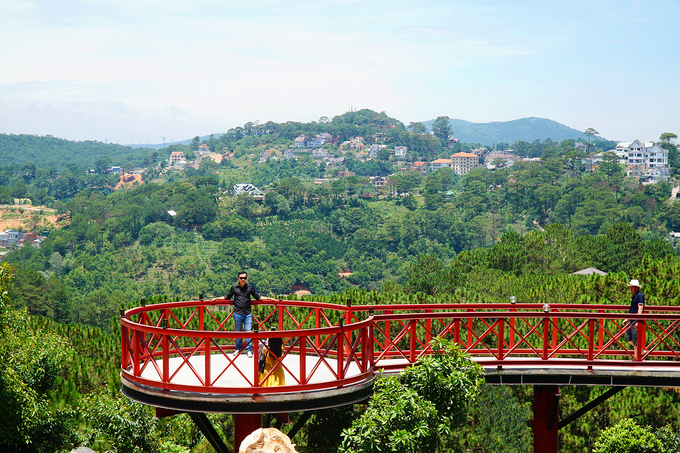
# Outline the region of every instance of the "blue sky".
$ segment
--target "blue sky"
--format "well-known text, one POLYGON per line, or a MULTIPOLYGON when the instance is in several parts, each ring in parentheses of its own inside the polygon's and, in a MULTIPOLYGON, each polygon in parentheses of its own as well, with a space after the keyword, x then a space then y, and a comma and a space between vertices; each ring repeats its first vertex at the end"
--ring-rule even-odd
POLYGON ((105 140, 122 144, 173 141, 222 132, 250 121, 310 121, 342 114, 351 108, 383 111, 405 123, 430 120, 442 115, 475 122, 506 121, 526 117, 545 117, 580 130, 593 127, 609 140, 657 140, 662 132, 680 133, 677 111, 680 107, 680 3, 676 0, 542 0, 409 1, 399 0, 264 0, 259 2, 222 0, 120 0, 44 1, 0 0, 0 132, 48 135, 75 140, 105 140))

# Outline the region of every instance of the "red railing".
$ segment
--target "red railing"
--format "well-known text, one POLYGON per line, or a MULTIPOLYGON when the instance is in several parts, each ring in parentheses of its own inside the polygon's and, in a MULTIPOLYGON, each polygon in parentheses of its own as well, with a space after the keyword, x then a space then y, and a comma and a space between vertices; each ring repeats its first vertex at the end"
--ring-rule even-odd
POLYGON ((157 304, 128 310, 121 316, 122 332, 122 376, 131 382, 165 390, 231 394, 297 392, 341 387, 369 379, 377 369, 399 370, 414 363, 422 356, 431 352, 431 341, 437 338, 453 340, 477 361, 492 367, 531 366, 542 369, 572 366, 590 368, 601 366, 623 369, 636 367, 672 369, 680 367, 680 307, 646 307, 646 314, 632 316, 627 313, 628 306, 511 304, 446 304, 347 306, 313 302, 264 299, 254 302, 253 311, 257 332, 235 332, 230 330, 232 313, 229 306, 217 301, 194 301, 157 304), (264 346, 259 340, 280 336, 284 342, 283 353, 276 364, 286 371, 287 381, 284 387, 261 387, 266 377, 260 379, 256 360, 246 361, 236 359, 231 355, 234 339, 253 339, 255 351, 264 346), (623 321, 628 318, 638 320, 638 346, 633 350, 624 339, 625 329, 623 321), (266 326, 274 326, 277 331, 267 331, 266 326))

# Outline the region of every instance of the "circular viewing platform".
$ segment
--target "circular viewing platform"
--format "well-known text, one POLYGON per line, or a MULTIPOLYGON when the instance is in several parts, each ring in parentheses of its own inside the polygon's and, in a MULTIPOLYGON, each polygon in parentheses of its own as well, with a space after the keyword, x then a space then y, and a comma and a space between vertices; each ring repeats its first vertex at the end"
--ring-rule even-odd
POLYGON ((485 369, 488 383, 519 385, 547 384, 566 385, 629 385, 680 386, 680 309, 676 307, 648 307, 649 313, 638 315, 638 346, 631 349, 625 341, 623 320, 630 316, 622 306, 581 305, 497 304, 446 304, 347 306, 316 302, 263 299, 253 302, 253 332, 234 332, 231 307, 225 300, 172 302, 138 307, 121 313, 122 343, 122 392, 131 399, 157 407, 177 411, 243 413, 270 413, 312 410, 349 404, 367 399, 372 391, 373 381, 378 371, 398 372, 431 352, 431 340, 438 338, 454 341, 485 369), (260 351, 268 352, 268 338, 280 338, 284 346, 271 371, 260 374, 257 357, 260 351), (234 355, 236 339, 253 342, 254 358, 247 357, 245 351, 234 355), (285 386, 267 387, 268 377, 277 367, 285 377, 285 386))
POLYGON ((126 311, 121 319, 122 328, 123 362, 121 375, 124 395, 143 403, 171 410, 240 413, 271 413, 321 409, 349 404, 367 399, 373 390, 374 367, 370 366, 366 352, 370 320, 356 321, 347 326, 339 318, 345 315, 344 306, 264 299, 254 305, 254 332, 234 332, 231 308, 222 301, 198 301, 167 303, 140 307, 126 311), (266 387, 267 377, 275 371, 259 373, 258 355, 269 351, 267 340, 271 338, 281 338, 283 345, 281 357, 276 358, 276 365, 285 376, 285 386, 266 387), (235 339, 252 342, 254 357, 248 357, 245 350, 235 354, 235 339), (273 326, 281 330, 269 331, 266 326, 273 326))

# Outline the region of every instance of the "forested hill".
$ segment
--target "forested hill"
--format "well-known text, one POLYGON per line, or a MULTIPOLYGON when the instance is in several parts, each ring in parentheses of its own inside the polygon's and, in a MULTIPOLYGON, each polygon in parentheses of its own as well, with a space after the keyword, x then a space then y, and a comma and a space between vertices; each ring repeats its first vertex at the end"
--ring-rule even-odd
POLYGON ((42 136, 19 134, 0 134, 0 160, 5 167, 18 166, 31 162, 40 168, 47 168, 54 167, 59 170, 65 168, 67 164, 72 164, 89 169, 95 169, 97 162, 124 167, 141 167, 157 160, 157 155, 155 150, 147 148, 138 149, 117 144, 109 144, 96 141, 71 141, 50 136, 42 136))
MULTIPOLYGON (((587 139, 582 132, 549 119, 532 117, 503 122, 475 123, 457 119, 449 119, 453 132, 453 136, 465 143, 479 143, 485 146, 490 146, 502 142, 510 144, 519 141, 532 142, 549 138, 555 141, 587 139)), ((434 119, 422 123, 431 130, 434 119)))
MULTIPOLYGON (((407 146, 410 159, 430 160, 477 147, 504 143, 506 147, 525 148, 538 140, 554 144, 559 141, 584 139, 583 133, 551 120, 539 118, 526 118, 512 121, 478 124, 460 120, 449 120, 453 136, 461 141, 450 148, 446 142, 449 131, 437 133, 433 136, 428 133, 434 122, 412 123, 407 127, 400 121, 385 114, 365 109, 345 113, 332 118, 323 117, 308 123, 291 122, 281 123, 268 122, 262 124, 249 122, 242 127, 231 128, 226 134, 212 135, 203 140, 198 136, 178 144, 169 144, 164 150, 158 145, 142 148, 91 141, 76 142, 47 136, 0 134, 0 159, 5 167, 21 167, 28 164, 44 169, 54 168, 60 171, 71 164, 86 170, 91 169, 101 172, 104 167, 113 165, 122 167, 124 171, 136 168, 144 168, 161 161, 165 161, 171 151, 183 151, 191 156, 201 143, 207 144, 212 152, 234 151, 239 155, 239 148, 252 152, 256 148, 274 145, 280 151, 293 145, 295 138, 301 135, 312 136, 322 133, 329 133, 338 143, 362 136, 367 146, 374 144, 386 144, 390 150, 397 146, 407 146)), ((610 149, 614 143, 593 138, 597 148, 610 149)), ((523 154, 520 150, 521 157, 538 157, 542 154, 543 148, 523 154)), ((388 173, 374 169, 370 175, 384 175, 388 173)), ((363 172, 350 168, 358 174, 363 172)))
MULTIPOLYGON (((145 170, 142 182, 117 190, 118 175, 105 172, 106 155, 95 160, 95 173, 70 162, 62 171, 42 167, 43 162, 0 168, 0 202, 4 202, 3 221, 16 216, 27 208, 13 200, 30 198, 38 211, 20 228, 46 236, 38 246, 12 246, 0 268, 0 391, 5 411, 0 416, 0 451, 65 451, 83 444, 99 451, 125 451, 131 444, 141 451, 206 452, 207 448, 185 415, 156 420, 152 410, 124 398, 119 391, 120 309, 141 303, 224 295, 242 269, 261 294, 278 295, 306 287, 316 300, 367 305, 430 302, 506 302, 513 295, 519 302, 625 304, 631 300, 627 285, 632 277, 643 282, 646 305, 680 305, 680 262, 677 243, 667 233, 680 230, 680 206, 669 182, 641 186, 610 154, 595 169, 584 165, 587 154, 571 140, 513 143, 517 155, 542 159, 477 168, 462 176, 446 168, 424 175, 408 168, 412 161, 444 157, 475 145, 448 142, 449 131, 440 127, 433 136, 421 122, 406 126, 382 113, 359 111, 316 123, 248 124, 204 141, 211 150, 229 151, 220 164, 206 158, 197 166, 175 167, 159 161, 145 170), (322 148, 336 159, 332 166, 318 160, 306 148, 288 160, 282 156, 296 136, 324 132, 339 140, 322 148), (386 143, 373 160, 362 160, 341 142, 363 136, 367 145, 386 143), (256 198, 233 190, 235 183, 255 183, 266 195, 256 198), (41 219, 42 206, 56 211, 59 221, 54 229, 41 219), (609 273, 605 276, 570 275, 589 266, 609 273), (392 148, 407 145, 406 159, 396 158, 392 148)), ((680 394, 672 389, 630 387, 560 431, 560 452, 589 453, 603 430, 625 417, 656 430, 666 427, 673 436, 680 431, 680 394)), ((492 391, 471 404, 469 423, 447 441, 447 451, 528 452, 531 394, 517 386, 492 391)), ((337 453, 341 433, 363 409, 358 405, 344 413, 331 412, 315 415, 303 428, 297 446, 299 452, 337 453)), ((602 387, 561 388, 563 413, 571 413, 602 394, 602 387)), ((674 133, 661 136, 674 172, 680 167, 674 133)), ((212 420, 228 438, 234 425, 219 413, 212 420)), ((189 146, 172 145, 159 160, 178 147, 189 157, 201 143, 197 137, 189 146)), ((592 141, 589 148, 608 149, 611 144, 592 141)), ((254 316, 265 319, 255 306, 254 316)))

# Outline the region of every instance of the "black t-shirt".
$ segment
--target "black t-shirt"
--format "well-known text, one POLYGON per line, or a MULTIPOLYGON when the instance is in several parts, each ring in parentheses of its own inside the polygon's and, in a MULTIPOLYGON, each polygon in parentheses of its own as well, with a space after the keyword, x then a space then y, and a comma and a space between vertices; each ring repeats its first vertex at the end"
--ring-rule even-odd
MULTIPOLYGON (((629 313, 633 314, 637 314, 638 312, 638 306, 641 305, 643 306, 643 313, 644 311, 644 298, 643 294, 639 291, 634 295, 633 295, 631 300, 631 304, 629 308, 629 313)), ((631 325, 636 323, 636 321, 632 320, 630 322, 631 325)))
POLYGON ((234 312, 238 314, 247 314, 251 312, 251 304, 250 299, 251 295, 255 300, 260 300, 261 296, 260 295, 251 284, 246 284, 243 288, 238 284, 232 286, 229 292, 225 297, 225 299, 233 299, 234 303, 234 312))

